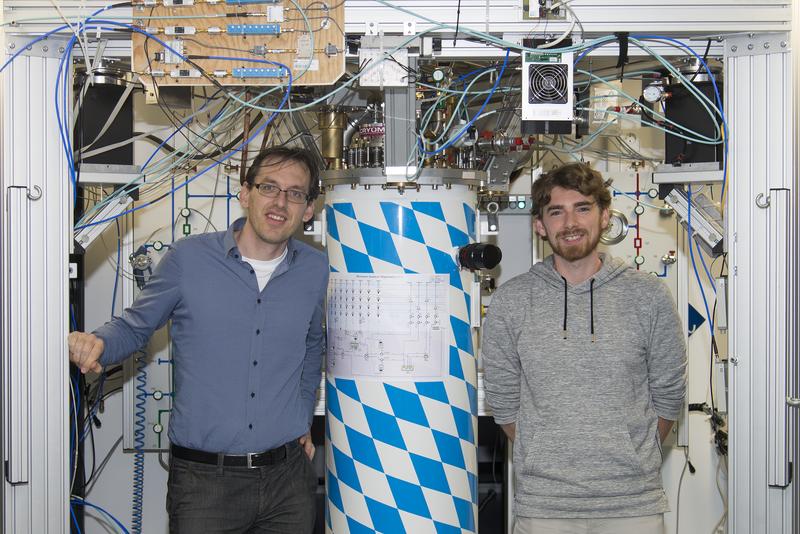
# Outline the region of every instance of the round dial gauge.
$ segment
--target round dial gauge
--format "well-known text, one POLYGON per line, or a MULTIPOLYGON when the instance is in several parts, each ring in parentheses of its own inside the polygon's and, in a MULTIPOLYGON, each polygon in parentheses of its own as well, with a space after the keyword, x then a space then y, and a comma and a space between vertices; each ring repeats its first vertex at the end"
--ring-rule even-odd
POLYGON ((662 86, 658 85, 647 85, 643 90, 643 96, 646 101, 650 103, 654 103, 659 101, 662 97, 664 91, 662 86))
POLYGON ((618 210, 612 209, 609 213, 609 225, 600 237, 600 241, 605 245, 614 245, 619 243, 625 239, 628 231, 628 221, 625 215, 618 210))

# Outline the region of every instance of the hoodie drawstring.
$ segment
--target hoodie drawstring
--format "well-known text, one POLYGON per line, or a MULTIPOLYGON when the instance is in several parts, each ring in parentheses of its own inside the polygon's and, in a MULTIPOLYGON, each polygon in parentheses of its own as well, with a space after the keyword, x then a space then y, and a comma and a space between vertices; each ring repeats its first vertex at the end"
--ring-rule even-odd
POLYGON ((562 279, 564 282, 564 303, 563 326, 563 339, 567 339, 567 307, 568 289, 568 285, 566 280, 562 275, 562 279))
MULTIPOLYGON (((594 277, 590 281, 590 330, 592 343, 596 342, 596 338, 594 326, 594 315, 593 292, 593 288, 595 281, 594 277)), ((563 339, 567 339, 567 327, 568 305, 567 306, 568 298, 568 284, 566 279, 563 276, 561 277, 564 282, 564 302, 563 325, 563 339)))
POLYGON ((590 324, 591 324, 590 328, 592 339, 593 344, 596 340, 594 326, 593 303, 593 287, 595 280, 593 277, 590 281, 590 324))

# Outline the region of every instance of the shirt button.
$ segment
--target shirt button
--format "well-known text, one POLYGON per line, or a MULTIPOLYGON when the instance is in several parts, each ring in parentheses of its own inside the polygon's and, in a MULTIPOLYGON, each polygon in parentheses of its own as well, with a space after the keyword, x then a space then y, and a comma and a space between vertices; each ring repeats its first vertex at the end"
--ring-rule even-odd
POLYGON ((252 268, 250 271, 251 274, 254 274, 254 270, 252 268))
POLYGON ((254 427, 252 426, 254 425, 250 424, 248 425, 249 429, 251 429, 254 427))
POLYGON ((256 366, 257 366, 258 362, 257 361, 253 361, 253 365, 256 366))
POLYGON ((256 332, 257 335, 261 334, 260 333, 260 329, 257 329, 256 332))
POLYGON ((234 254, 234 258, 239 259, 239 255, 238 254, 234 254))
POLYGON ((254 398, 255 397, 255 393, 253 392, 251 392, 251 398, 254 398))

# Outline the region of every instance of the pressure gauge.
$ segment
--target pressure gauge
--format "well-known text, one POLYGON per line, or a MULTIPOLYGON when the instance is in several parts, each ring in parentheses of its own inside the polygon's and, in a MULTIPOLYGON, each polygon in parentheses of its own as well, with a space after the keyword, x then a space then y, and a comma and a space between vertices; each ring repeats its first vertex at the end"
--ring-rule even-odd
POLYGON ((432 76, 433 80, 436 82, 441 82, 444 78, 445 77, 444 73, 441 69, 437 69, 433 71, 432 76))
POLYGON ((623 241, 628 233, 628 221, 625 215, 618 210, 612 209, 609 213, 609 225, 600 237, 600 241, 605 245, 614 245, 623 241))
POLYGON ((662 85, 658 84, 650 84, 643 89, 643 96, 646 101, 650 103, 654 103, 660 101, 662 98, 664 93, 664 89, 662 85))

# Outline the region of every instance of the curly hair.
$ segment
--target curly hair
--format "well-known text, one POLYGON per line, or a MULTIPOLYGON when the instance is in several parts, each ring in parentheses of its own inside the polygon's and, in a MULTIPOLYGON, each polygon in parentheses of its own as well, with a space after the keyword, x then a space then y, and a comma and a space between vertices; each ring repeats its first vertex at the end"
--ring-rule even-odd
POLYGON ((550 202, 552 189, 557 186, 566 189, 577 191, 583 195, 593 198, 601 210, 609 208, 611 203, 611 195, 607 188, 611 181, 604 181, 602 175, 585 163, 576 162, 564 165, 540 176, 534 183, 532 189, 533 216, 541 220, 544 207, 550 202))

